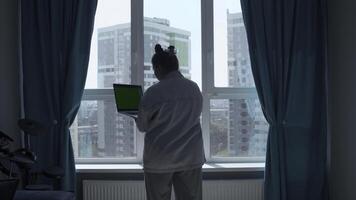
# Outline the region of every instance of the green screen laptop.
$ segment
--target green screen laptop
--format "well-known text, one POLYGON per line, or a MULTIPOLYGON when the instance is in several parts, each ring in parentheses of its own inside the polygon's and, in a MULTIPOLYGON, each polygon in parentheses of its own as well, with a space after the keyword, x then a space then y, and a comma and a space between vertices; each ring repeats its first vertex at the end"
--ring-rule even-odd
POLYGON ((117 84, 113 84, 114 90, 115 98, 117 109, 118 112, 123 114, 132 115, 137 115, 138 113, 139 104, 142 96, 142 87, 139 85, 135 85, 117 84))

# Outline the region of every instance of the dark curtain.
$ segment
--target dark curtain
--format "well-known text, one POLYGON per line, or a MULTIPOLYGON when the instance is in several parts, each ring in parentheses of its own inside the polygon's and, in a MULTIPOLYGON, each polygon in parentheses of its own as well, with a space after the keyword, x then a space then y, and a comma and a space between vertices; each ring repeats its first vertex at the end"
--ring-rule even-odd
POLYGON ((264 115, 270 125, 268 139, 266 158, 265 181, 265 200, 326 200, 326 159, 327 151, 326 142, 327 138, 326 129, 326 30, 325 0, 241 0, 242 10, 247 33, 253 75, 264 115))
POLYGON ((52 166, 58 166, 64 169, 65 175, 60 184, 60 189, 68 191, 75 191, 75 167, 73 151, 69 128, 74 120, 79 108, 86 78, 89 58, 90 46, 97 0, 23 0, 21 3, 21 24, 22 46, 23 74, 23 84, 24 113, 26 118, 32 119, 38 121, 43 124, 48 128, 48 132, 43 135, 31 137, 31 148, 37 155, 38 160, 36 166, 39 169, 45 169, 52 166))

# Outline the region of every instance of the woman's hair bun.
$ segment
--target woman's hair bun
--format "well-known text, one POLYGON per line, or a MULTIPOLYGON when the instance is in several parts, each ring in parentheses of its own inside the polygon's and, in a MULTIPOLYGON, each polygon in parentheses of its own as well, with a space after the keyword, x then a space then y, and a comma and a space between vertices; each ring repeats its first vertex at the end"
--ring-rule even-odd
POLYGON ((176 50, 174 46, 169 46, 166 50, 166 48, 163 49, 161 45, 157 43, 155 46, 155 53, 152 57, 151 61, 153 66, 161 66, 163 67, 163 71, 169 72, 171 71, 178 70, 179 68, 179 62, 177 56, 174 54, 176 54, 176 50))
POLYGON ((155 53, 159 53, 163 52, 163 50, 160 44, 156 44, 155 47, 155 53))
POLYGON ((175 47, 171 45, 172 46, 167 47, 169 48, 167 49, 169 54, 171 55, 175 55, 176 54, 175 49, 175 47))

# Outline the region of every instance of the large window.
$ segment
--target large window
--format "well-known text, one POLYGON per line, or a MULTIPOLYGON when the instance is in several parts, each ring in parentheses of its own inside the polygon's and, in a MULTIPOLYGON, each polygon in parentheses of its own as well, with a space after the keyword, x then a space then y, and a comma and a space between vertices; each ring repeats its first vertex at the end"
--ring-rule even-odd
POLYGON ((157 82, 154 76, 150 60, 153 53, 155 44, 159 43, 164 46, 172 45, 176 47, 180 65, 180 70, 185 77, 197 82, 202 91, 204 98, 204 103, 202 117, 202 123, 206 155, 208 162, 256 162, 263 161, 265 155, 268 126, 263 116, 257 96, 251 69, 246 34, 242 17, 240 5, 238 0, 175 0, 171 1, 161 0, 99 0, 94 27, 87 80, 84 94, 80 109, 71 129, 71 133, 74 151, 77 162, 98 163, 140 163, 142 159, 143 143, 144 134, 138 132, 132 119, 116 112, 112 87, 112 83, 125 83, 140 84, 146 89, 157 82))

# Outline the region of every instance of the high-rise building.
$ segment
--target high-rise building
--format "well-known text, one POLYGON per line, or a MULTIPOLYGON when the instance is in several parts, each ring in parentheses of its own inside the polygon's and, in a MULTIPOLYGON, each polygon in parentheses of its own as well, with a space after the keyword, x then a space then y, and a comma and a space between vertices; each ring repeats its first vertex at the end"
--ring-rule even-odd
POLYGON ((145 17, 144 20, 144 79, 145 89, 157 82, 157 79, 155 78, 151 64, 151 58, 154 53, 154 48, 157 43, 161 44, 163 46, 167 47, 171 45, 175 46, 177 52, 177 56, 179 61, 179 67, 181 72, 186 78, 191 79, 191 44, 190 37, 191 35, 189 31, 184 30, 176 28, 170 26, 169 20, 165 19, 157 18, 149 18, 145 17))
MULTIPOLYGON (((235 99, 229 99, 229 114, 228 147, 229 155, 234 156, 264 156, 265 154, 268 126, 264 119, 263 114, 260 108, 259 100, 256 96, 255 98, 235 99)), ((255 87, 250 63, 249 52, 245 28, 242 16, 242 13, 230 13, 227 10, 228 56, 228 65, 229 87, 244 88, 253 88, 255 87)))

